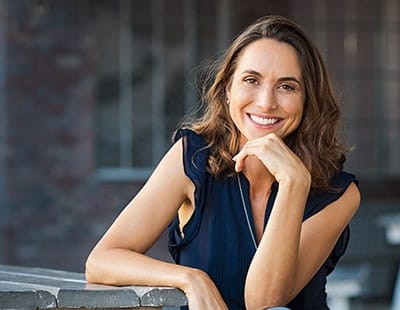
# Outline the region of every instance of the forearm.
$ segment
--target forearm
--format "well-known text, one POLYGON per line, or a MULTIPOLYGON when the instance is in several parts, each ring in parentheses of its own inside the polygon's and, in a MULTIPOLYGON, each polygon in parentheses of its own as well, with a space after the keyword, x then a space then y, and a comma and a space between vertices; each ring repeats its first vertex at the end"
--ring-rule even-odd
POLYGON ((136 285, 159 286, 167 286, 179 288, 186 294, 190 309, 221 309, 226 310, 227 308, 218 290, 215 285, 206 273, 198 269, 183 266, 161 261, 126 249, 111 249, 92 252, 87 261, 86 268, 86 275, 88 282, 99 283, 113 285, 136 285))
POLYGON ((307 182, 303 184, 285 184, 281 182, 279 189, 270 217, 257 251, 250 266, 246 281, 245 291, 246 301, 249 301, 249 309, 254 307, 258 308, 260 304, 264 306, 270 306, 283 305, 290 301, 293 296, 295 289, 294 285, 296 276, 300 237, 304 208, 309 190, 309 186, 307 182))
POLYGON ((94 250, 89 257, 86 263, 86 277, 88 282, 112 285, 139 285, 162 286, 170 286, 179 288, 184 290, 189 280, 190 275, 194 269, 166 262, 149 257, 140 253, 125 249, 106 249, 98 251, 94 250))

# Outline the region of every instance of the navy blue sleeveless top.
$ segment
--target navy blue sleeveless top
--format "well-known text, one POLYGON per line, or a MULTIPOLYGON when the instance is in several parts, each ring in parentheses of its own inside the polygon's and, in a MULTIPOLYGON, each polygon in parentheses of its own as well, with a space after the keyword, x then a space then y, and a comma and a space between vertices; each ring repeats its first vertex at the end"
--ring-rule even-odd
MULTIPOLYGON (((216 178, 206 171, 209 153, 205 139, 189 130, 179 130, 176 136, 176 141, 183 136, 183 161, 185 174, 189 177, 195 186, 194 200, 195 206, 194 213, 183 229, 183 238, 180 232, 178 217, 169 225, 169 250, 176 263, 200 269, 206 272, 215 283, 230 310, 245 309, 244 298, 244 288, 247 271, 256 250, 250 231, 255 235, 254 226, 250 205, 248 181, 244 175, 239 174, 240 181, 243 191, 245 202, 244 208, 242 202, 237 178, 227 177, 216 178), (247 212, 250 223, 250 228, 246 219, 245 208, 247 212)), ((328 258, 315 275, 305 287, 287 306, 291 309, 327 309, 325 285, 327 275, 332 272, 339 259, 345 252, 349 238, 349 227, 346 227, 328 258)), ((303 219, 305 220, 318 212, 332 202, 338 199, 352 182, 356 182, 353 175, 341 171, 331 180, 331 185, 339 190, 334 193, 323 192, 315 194, 311 194, 308 198, 303 219)), ((267 204, 264 223, 266 226, 278 189, 278 184, 274 182, 267 204)))

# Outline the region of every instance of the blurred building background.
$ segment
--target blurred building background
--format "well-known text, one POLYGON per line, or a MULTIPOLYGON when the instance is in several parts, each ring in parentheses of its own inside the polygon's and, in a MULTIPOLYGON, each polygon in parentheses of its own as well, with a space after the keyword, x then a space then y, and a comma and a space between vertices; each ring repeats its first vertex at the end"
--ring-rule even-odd
MULTIPOLYGON (((400 212, 400 6, 399 0, 246 0, 151 0, 147 1, 127 0, 0 0, 0 263, 83 271, 87 254, 116 216, 139 189, 170 144, 170 137, 183 115, 193 110, 198 101, 197 76, 199 65, 220 55, 232 38, 258 17, 269 14, 280 14, 291 18, 303 26, 319 47, 326 61, 343 107, 343 139, 356 148, 348 157, 347 168, 359 177, 363 200, 360 210, 352 224, 352 237, 349 249, 340 264, 347 267, 368 266, 369 271, 361 295, 353 301, 359 308, 366 304, 388 305, 391 301, 400 255, 400 247, 388 244, 380 216, 400 212)), ((170 260, 162 239, 149 254, 170 260)))

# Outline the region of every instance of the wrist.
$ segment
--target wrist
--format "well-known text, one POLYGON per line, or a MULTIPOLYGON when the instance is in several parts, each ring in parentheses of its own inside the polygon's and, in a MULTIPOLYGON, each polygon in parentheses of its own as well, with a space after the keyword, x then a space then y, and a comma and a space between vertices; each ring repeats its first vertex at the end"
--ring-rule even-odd
POLYGON ((186 293, 190 292, 190 291, 193 286, 200 278, 204 278, 208 277, 206 273, 199 269, 188 267, 183 267, 183 271, 181 274, 179 282, 179 288, 186 293))
POLYGON ((279 186, 281 189, 285 189, 291 191, 296 191, 308 193, 310 191, 311 185, 311 176, 309 172, 307 171, 308 172, 304 173, 293 176, 282 177, 279 181, 279 186))

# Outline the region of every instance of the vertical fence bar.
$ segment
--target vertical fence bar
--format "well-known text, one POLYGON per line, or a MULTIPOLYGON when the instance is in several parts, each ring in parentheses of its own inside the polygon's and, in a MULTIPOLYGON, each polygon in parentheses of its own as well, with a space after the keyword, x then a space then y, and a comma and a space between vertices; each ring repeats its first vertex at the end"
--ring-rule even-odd
POLYGON ((6 31, 7 27, 6 16, 6 0, 0 0, 0 262, 4 261, 5 255, 3 250, 5 246, 5 233, 4 229, 7 222, 7 205, 6 207, 7 200, 6 196, 7 192, 6 188, 7 186, 6 154, 7 146, 7 95, 6 91, 7 67, 7 40, 6 31))
POLYGON ((152 53, 153 57, 152 76, 152 142, 152 161, 154 165, 157 162, 162 154, 165 150, 165 89, 165 65, 164 58, 165 54, 164 37, 163 31, 164 29, 164 13, 163 0, 152 0, 152 53))
POLYGON ((191 86, 193 81, 192 73, 194 69, 197 59, 197 38, 196 27, 197 23, 196 6, 196 0, 185 0, 184 3, 184 53, 185 57, 184 64, 184 74, 185 78, 184 83, 185 83, 184 94, 184 110, 186 114, 192 110, 196 100, 196 95, 194 87, 191 86))
POLYGON ((131 20, 132 18, 131 13, 132 5, 130 0, 120 0, 119 3, 119 117, 120 121, 119 125, 120 149, 120 167, 131 168, 133 163, 132 155, 133 153, 133 110, 132 67, 133 59, 132 55, 133 51, 131 20))
POLYGON ((229 43, 230 37, 230 15, 231 9, 230 4, 230 0, 221 0, 217 2, 217 43, 218 52, 220 52, 226 49, 229 43))

